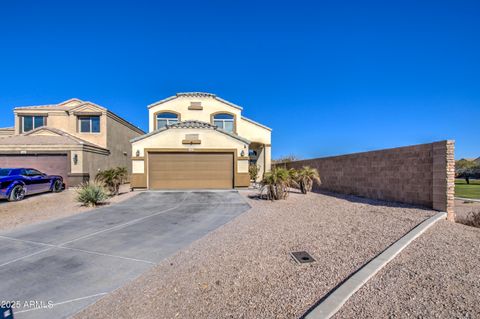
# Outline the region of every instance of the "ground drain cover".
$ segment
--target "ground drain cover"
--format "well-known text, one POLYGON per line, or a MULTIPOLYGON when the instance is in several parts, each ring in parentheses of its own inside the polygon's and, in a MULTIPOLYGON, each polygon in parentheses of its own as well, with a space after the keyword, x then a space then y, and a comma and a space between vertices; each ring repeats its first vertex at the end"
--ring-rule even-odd
POLYGON ((305 251, 300 251, 298 252, 292 252, 290 253, 292 257, 296 262, 301 263, 307 263, 314 262, 315 260, 312 256, 305 251))

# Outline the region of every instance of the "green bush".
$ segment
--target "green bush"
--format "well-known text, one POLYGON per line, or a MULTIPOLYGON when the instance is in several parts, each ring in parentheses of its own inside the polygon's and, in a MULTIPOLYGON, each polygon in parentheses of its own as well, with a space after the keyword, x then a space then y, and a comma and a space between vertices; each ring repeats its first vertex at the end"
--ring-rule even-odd
POLYGON ((249 167, 248 171, 249 171, 250 180, 255 182, 257 179, 259 171, 259 166, 255 164, 250 164, 249 167))
POLYGON ((124 183, 127 177, 127 169, 124 167, 118 167, 110 169, 101 171, 96 175, 95 180, 98 183, 102 183, 100 184, 104 185, 108 190, 111 196, 118 195, 119 191, 120 185, 124 183))
POLYGON ((108 198, 108 196, 103 186, 96 183, 88 182, 84 182, 86 183, 82 183, 76 191, 77 193, 77 201, 81 203, 85 206, 95 206, 104 201, 108 198))
POLYGON ((292 177, 296 171, 284 169, 286 168, 277 167, 270 172, 266 173, 261 183, 262 187, 260 192, 262 195, 265 190, 267 199, 274 200, 285 199, 288 195, 288 191, 289 187, 295 185, 295 181, 292 177))
POLYGON ((303 166, 301 170, 296 171, 295 179, 300 189, 303 194, 306 194, 312 190, 313 184, 314 182, 318 184, 322 183, 321 182, 319 174, 317 169, 312 168, 308 166, 303 166))

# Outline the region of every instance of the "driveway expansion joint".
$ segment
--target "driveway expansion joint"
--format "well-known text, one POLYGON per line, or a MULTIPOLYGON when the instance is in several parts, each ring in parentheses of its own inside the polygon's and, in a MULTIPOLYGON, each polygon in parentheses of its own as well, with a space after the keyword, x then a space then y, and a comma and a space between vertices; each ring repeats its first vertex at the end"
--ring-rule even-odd
POLYGON ((411 230, 373 259, 356 271, 347 279, 332 291, 323 299, 307 311, 301 318, 310 319, 328 319, 335 315, 354 293, 360 289, 364 284, 384 267, 417 238, 438 221, 447 218, 447 212, 440 212, 435 215, 425 220, 411 230))

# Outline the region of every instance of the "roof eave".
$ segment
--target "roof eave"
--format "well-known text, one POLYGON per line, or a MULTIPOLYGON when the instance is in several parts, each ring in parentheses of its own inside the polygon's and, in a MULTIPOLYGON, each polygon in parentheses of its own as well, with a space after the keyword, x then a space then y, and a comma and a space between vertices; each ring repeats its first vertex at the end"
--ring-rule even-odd
POLYGON ((259 126, 270 131, 272 131, 272 128, 268 127, 253 120, 245 117, 245 116, 242 115, 241 118, 251 123, 259 126))

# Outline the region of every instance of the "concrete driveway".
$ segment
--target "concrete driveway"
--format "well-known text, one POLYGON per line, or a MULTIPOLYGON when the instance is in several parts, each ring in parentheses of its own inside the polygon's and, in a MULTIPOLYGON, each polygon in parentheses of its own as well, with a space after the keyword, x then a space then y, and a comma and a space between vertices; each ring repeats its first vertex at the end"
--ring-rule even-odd
POLYGON ((15 318, 64 318, 73 314, 146 271, 152 266, 251 208, 236 191, 193 191, 191 192, 144 192, 122 203, 70 217, 28 226, 18 230, 0 233, 0 299, 15 301, 18 309, 14 309, 15 318))

